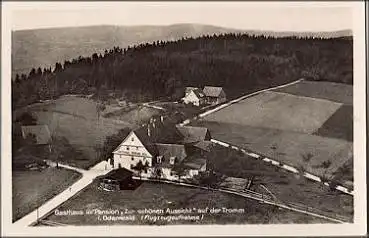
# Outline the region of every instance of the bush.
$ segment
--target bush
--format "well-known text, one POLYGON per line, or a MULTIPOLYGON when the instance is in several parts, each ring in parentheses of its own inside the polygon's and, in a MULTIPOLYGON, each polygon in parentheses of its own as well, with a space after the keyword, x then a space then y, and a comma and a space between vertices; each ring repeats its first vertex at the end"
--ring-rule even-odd
POLYGON ((306 153, 308 154, 303 154, 302 157, 304 162, 309 162, 313 156, 313 154, 311 153, 306 153))
POLYGON ((325 168, 325 169, 329 168, 332 163, 330 160, 325 160, 327 161, 322 162, 321 167, 325 168))

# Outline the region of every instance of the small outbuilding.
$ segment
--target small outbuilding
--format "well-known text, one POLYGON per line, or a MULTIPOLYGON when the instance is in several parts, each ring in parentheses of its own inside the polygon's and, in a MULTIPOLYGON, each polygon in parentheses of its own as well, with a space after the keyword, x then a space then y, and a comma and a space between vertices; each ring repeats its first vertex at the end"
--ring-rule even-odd
POLYGON ((116 191, 121 190, 132 189, 136 186, 136 182, 134 181, 132 177, 133 173, 130 171, 124 168, 121 168, 114 170, 104 176, 100 179, 99 188, 106 191, 116 191))
POLYGON ((23 140, 24 139, 26 139, 30 137, 33 137, 35 145, 46 145, 50 144, 51 140, 51 134, 47 125, 30 125, 28 126, 23 126, 21 127, 23 140))

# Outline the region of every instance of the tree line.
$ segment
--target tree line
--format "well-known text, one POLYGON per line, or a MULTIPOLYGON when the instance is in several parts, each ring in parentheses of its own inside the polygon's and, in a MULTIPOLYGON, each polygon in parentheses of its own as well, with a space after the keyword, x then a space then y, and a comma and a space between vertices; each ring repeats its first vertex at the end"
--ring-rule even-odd
POLYGON ((57 62, 53 68, 33 68, 28 75, 17 75, 12 81, 12 98, 14 107, 23 106, 41 100, 52 99, 64 94, 93 94, 103 97, 108 92, 116 92, 123 97, 132 101, 139 101, 163 99, 177 99, 182 96, 184 88, 188 86, 202 87, 206 85, 220 86, 224 87, 228 97, 232 98, 256 89, 280 84, 295 80, 300 77, 351 84, 353 80, 353 46, 352 37, 333 38, 329 39, 301 37, 285 37, 281 38, 230 33, 217 35, 185 38, 179 40, 166 42, 160 41, 135 45, 125 48, 115 47, 100 54, 95 53, 89 57, 80 56, 76 59, 57 62))

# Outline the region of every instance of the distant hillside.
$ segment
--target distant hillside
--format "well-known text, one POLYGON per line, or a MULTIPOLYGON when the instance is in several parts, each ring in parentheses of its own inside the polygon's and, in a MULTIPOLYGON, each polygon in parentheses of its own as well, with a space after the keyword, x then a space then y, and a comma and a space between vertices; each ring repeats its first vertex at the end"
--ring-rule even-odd
POLYGON ((250 31, 224 28, 210 25, 190 24, 176 24, 167 26, 114 26, 106 25, 100 26, 78 27, 59 28, 27 30, 16 31, 12 33, 12 75, 24 73, 28 74, 32 68, 54 66, 56 62, 61 62, 82 56, 89 56, 95 53, 103 53, 105 49, 110 49, 116 46, 123 48, 137 44, 160 40, 164 41, 173 40, 177 40, 183 37, 194 37, 232 32, 237 33, 241 32, 256 35, 281 36, 297 36, 301 37, 310 36, 321 37, 325 38, 334 37, 350 36, 351 32, 346 30, 337 32, 303 32, 305 33, 295 32, 250 31))
POLYGON ((254 36, 238 33, 229 33, 212 36, 191 37, 170 42, 158 41, 151 44, 147 43, 125 48, 115 47, 100 54, 95 53, 88 57, 80 57, 56 64, 54 69, 44 69, 40 68, 32 69, 29 75, 17 76, 12 85, 13 106, 22 106, 38 100, 43 100, 57 97, 64 94, 88 94, 95 93, 100 98, 104 98, 107 92, 114 90, 119 97, 123 97, 130 101, 144 101, 162 99, 178 100, 183 94, 185 86, 191 86, 202 87, 206 85, 220 86, 224 88, 229 99, 260 89, 287 83, 302 77, 309 79, 351 84, 353 80, 353 42, 352 37, 345 37, 330 39, 303 38, 293 37, 277 38, 261 36, 254 36))
POLYGON ((78 27, 43 29, 15 31, 12 35, 12 55, 13 73, 27 73, 34 67, 45 67, 54 66, 56 62, 61 62, 81 56, 89 56, 94 53, 103 53, 105 49, 110 49, 116 46, 124 48, 130 45, 155 41, 160 40, 166 41, 179 39, 183 37, 195 37, 203 35, 224 33, 233 31, 235 30, 218 27, 205 25, 179 24, 178 25, 162 26, 111 26, 107 25, 101 26, 78 27))

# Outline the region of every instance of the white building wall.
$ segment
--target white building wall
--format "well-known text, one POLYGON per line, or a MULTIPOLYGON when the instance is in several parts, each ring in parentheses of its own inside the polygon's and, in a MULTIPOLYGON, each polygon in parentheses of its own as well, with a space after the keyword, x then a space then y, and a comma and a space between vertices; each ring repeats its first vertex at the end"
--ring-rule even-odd
POLYGON ((186 95, 183 99, 183 102, 186 104, 192 104, 196 106, 199 106, 201 103, 199 98, 191 91, 190 93, 186 95))
POLYGON ((114 168, 119 168, 119 164, 122 168, 131 169, 131 166, 135 166, 140 160, 145 166, 146 161, 151 168, 152 164, 152 156, 149 152, 144 146, 139 139, 135 134, 136 133, 131 132, 127 137, 119 146, 114 153, 114 168))
POLYGON ((145 157, 129 155, 115 154, 114 155, 114 168, 119 168, 119 165, 124 168, 131 170, 131 166, 136 166, 139 161, 140 161, 145 165, 147 161, 149 167, 153 166, 152 165, 152 158, 150 157, 145 157))

